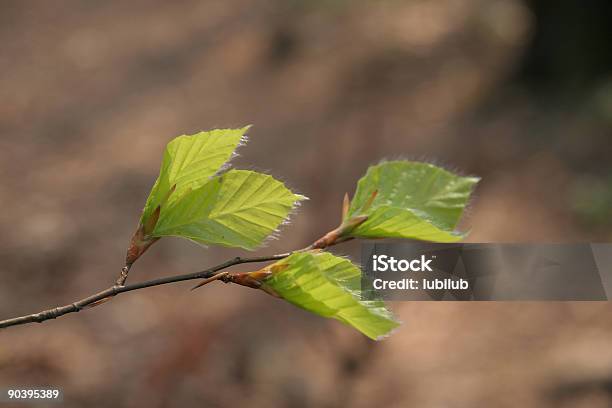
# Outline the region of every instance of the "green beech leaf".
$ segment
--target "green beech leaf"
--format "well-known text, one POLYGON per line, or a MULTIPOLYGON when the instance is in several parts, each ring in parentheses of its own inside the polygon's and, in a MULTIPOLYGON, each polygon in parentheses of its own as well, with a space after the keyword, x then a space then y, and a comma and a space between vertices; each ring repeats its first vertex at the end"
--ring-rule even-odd
POLYGON ((399 325, 382 301, 367 301, 360 298, 361 273, 360 269, 348 260, 325 252, 317 253, 306 252, 294 254, 270 266, 271 275, 263 280, 264 289, 276 294, 287 301, 301 308, 324 317, 333 318, 353 327, 368 337, 375 340, 387 335, 399 325))
POLYGON ((200 132, 193 135, 182 135, 172 140, 167 146, 164 155, 159 176, 155 183, 147 200, 141 219, 141 224, 145 224, 157 207, 165 203, 169 205, 181 198, 186 191, 196 189, 206 183, 231 157, 234 151, 244 138, 250 126, 237 129, 218 129, 200 132))
POLYGON ((249 249, 253 249, 259 245, 273 232, 288 215, 296 203, 306 198, 293 193, 281 182, 268 175, 246 170, 231 170, 221 175, 216 176, 200 187, 188 189, 179 200, 175 200, 162 208, 159 219, 150 235, 154 237, 169 236, 177 236, 187 238, 201 244, 212 244, 249 249))
POLYGON ((475 177, 461 177, 431 164, 405 161, 391 161, 370 167, 365 176, 359 180, 356 193, 348 211, 347 218, 367 216, 367 220, 348 232, 351 236, 370 238, 404 238, 443 242, 452 242, 462 239, 463 235, 455 229, 475 185, 480 180, 475 177))

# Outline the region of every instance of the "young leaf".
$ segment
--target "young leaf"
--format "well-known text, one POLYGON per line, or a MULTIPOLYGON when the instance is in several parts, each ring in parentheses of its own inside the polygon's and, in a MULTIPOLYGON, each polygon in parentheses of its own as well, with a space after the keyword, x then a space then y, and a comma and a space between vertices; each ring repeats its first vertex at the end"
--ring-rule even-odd
POLYGON ((427 163, 403 161, 391 161, 370 167, 364 177, 359 180, 355 196, 351 204, 345 221, 362 217, 366 219, 347 232, 350 236, 372 238, 406 238, 442 242, 452 242, 464 238, 461 233, 454 231, 478 178, 457 176, 443 169, 427 163))
POLYGON ((159 176, 154 185, 147 200, 141 219, 141 224, 146 226, 149 219, 161 204, 169 205, 179 199, 188 189, 196 189, 206 183, 231 157, 234 151, 244 138, 250 126, 237 129, 218 129, 200 132, 193 135, 182 135, 172 140, 166 148, 159 176))
POLYGON ((361 300, 359 295, 361 274, 359 268, 346 259, 324 252, 318 253, 304 252, 294 254, 270 266, 271 275, 263 280, 261 288, 282 298, 299 307, 324 317, 333 318, 353 327, 368 337, 375 340, 387 335, 399 325, 382 301, 371 301, 361 300))
POLYGON ((169 236, 177 236, 186 238, 202 244, 211 244, 252 249, 260 245, 265 238, 273 232, 288 215, 296 203, 306 197, 294 194, 281 183, 268 175, 246 170, 231 170, 224 174, 212 178, 205 184, 197 188, 190 188, 180 199, 170 203, 162 209, 159 219, 150 235, 154 237, 169 236))

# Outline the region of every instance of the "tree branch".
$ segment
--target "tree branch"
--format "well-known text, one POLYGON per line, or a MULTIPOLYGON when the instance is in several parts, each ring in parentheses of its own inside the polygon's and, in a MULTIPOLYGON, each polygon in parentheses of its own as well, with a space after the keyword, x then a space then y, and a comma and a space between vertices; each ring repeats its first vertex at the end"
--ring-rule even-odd
MULTIPOLYGON (((303 249, 276 255, 246 258, 236 257, 212 267, 198 272, 159 278, 143 282, 126 285, 115 285, 70 304, 32 314, 0 321, 0 329, 23 324, 34 323, 39 323, 62 316, 66 314, 79 312, 81 310, 99 305, 122 293, 168 284, 191 280, 202 279, 210 279, 219 274, 225 269, 240 264, 265 262, 283 259, 294 253, 305 251, 315 248, 314 244, 303 249)), ((336 242, 329 242, 327 246, 332 246, 347 239, 336 242)))
POLYGON ((0 329, 12 326, 30 323, 39 323, 62 316, 66 314, 78 312, 83 309, 95 306, 119 294, 151 287, 190 280, 203 279, 211 278, 221 271, 229 267, 240 264, 262 262, 279 260, 287 257, 294 252, 268 256, 246 258, 237 257, 202 271, 188 274, 177 275, 155 279, 138 283, 123 286, 115 285, 70 304, 28 315, 0 321, 0 329))

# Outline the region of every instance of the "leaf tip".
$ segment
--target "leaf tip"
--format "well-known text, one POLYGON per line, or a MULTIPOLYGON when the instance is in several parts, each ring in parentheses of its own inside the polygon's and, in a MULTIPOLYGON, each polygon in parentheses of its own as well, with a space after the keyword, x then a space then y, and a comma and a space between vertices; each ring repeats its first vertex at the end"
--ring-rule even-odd
POLYGON ((467 181, 474 185, 478 184, 482 179, 481 177, 475 176, 468 176, 470 177, 466 177, 467 181))
POLYGON ((403 323, 399 321, 394 318, 391 320, 393 324, 391 328, 385 333, 379 335, 374 338, 370 337, 375 341, 382 341, 392 336, 395 332, 399 330, 402 324, 403 323))

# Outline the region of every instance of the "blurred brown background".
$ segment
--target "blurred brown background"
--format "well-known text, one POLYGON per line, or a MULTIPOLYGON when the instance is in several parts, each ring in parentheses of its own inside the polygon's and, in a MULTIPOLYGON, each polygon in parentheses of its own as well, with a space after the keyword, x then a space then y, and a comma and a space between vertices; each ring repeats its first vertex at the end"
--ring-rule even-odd
MULTIPOLYGON (((424 159, 484 178, 463 224, 472 228, 471 241, 604 241, 612 239, 612 46, 612 7, 609 1, 528 2, 517 0, 359 1, 355 0, 117 1, 2 1, 0 10, 0 319, 74 301, 113 282, 122 264, 125 248, 157 172, 164 144, 174 136, 203 129, 255 124, 235 166, 268 171, 310 198, 281 236, 258 253, 269 254, 302 246, 337 224, 341 199, 370 164, 384 158, 424 159)), ((405 324, 393 337, 376 344, 337 322, 316 317, 257 291, 215 284, 193 293, 180 283, 121 296, 100 307, 41 325, 20 326, 0 332, 0 385, 51 385, 65 388, 65 406, 150 407, 188 406, 321 407, 419 406, 428 407, 524 406, 599 407, 612 406, 612 307, 607 303, 399 303, 392 306, 405 324)), ((217 248, 203 249, 176 238, 157 243, 131 272, 131 281, 197 270, 244 252, 217 248)), ((353 243, 333 249, 358 259, 359 246, 353 243)))

